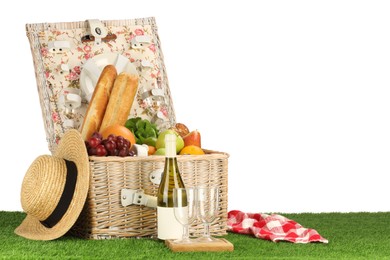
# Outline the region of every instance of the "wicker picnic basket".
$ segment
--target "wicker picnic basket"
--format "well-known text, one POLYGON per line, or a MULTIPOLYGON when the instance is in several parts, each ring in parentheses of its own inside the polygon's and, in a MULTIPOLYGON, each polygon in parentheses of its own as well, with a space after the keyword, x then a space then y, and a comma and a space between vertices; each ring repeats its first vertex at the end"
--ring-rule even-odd
MULTIPOLYGON (((61 103, 61 96, 71 93, 76 93, 80 88, 80 82, 87 63, 100 55, 119 54, 135 65, 140 75, 139 89, 129 117, 139 116, 153 121, 157 118, 160 127, 166 128, 175 124, 175 116, 164 64, 157 28, 154 18, 140 18, 140 19, 105 21, 93 21, 58 23, 27 24, 26 29, 32 53, 43 119, 50 151, 54 152, 58 142, 68 127, 78 128, 83 119, 88 102, 83 101, 77 111, 61 103), (97 23, 100 26, 106 27, 109 32, 117 37, 114 41, 97 43, 81 40, 94 31, 91 26, 97 23), (149 36, 146 45, 134 47, 137 38, 149 36), (153 93, 159 93, 159 99, 154 99, 153 93)), ((90 239, 97 239, 156 236, 157 232, 156 208, 138 204, 124 205, 120 194, 124 188, 142 193, 155 198, 159 183, 152 178, 156 172, 162 172, 165 160, 163 156, 149 156, 147 157, 90 157, 90 168, 91 180, 87 200, 80 217, 70 232, 75 235, 90 239)), ((205 185, 216 185, 220 188, 218 216, 212 224, 210 230, 212 235, 217 236, 225 235, 227 230, 228 176, 228 154, 205 149, 206 155, 188 156, 178 156, 178 164, 186 187, 205 185)), ((201 223, 196 223, 190 230, 193 235, 200 235, 203 229, 201 223)))
MULTIPOLYGON (((142 190, 148 195, 157 196, 158 184, 151 182, 151 173, 164 168, 164 156, 149 156, 147 157, 90 157, 91 181, 87 201, 79 219, 71 231, 72 234, 90 239, 104 239, 148 236, 153 237, 157 235, 156 214, 156 209, 147 206, 131 205, 124 207, 121 203, 121 192, 123 188, 129 189, 142 190)), ((178 155, 178 164, 184 182, 187 187, 203 185, 210 186, 216 186, 220 187, 218 215, 209 230, 213 236, 222 236, 227 234, 228 173, 228 153, 205 150, 205 155, 192 156, 178 155)), ((192 235, 199 236, 203 229, 202 223, 197 223, 190 228, 192 235)))

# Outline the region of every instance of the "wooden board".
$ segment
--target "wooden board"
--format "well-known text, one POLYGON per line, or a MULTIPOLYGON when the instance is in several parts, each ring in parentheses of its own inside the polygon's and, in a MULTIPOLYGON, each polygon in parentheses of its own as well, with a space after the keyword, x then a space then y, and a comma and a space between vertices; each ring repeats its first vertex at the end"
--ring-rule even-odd
POLYGON ((222 239, 217 239, 220 241, 209 242, 211 243, 203 242, 197 242, 188 244, 184 244, 174 243, 173 240, 166 240, 165 242, 166 246, 170 248, 173 252, 192 252, 219 251, 231 251, 235 250, 233 244, 226 240, 221 238, 222 239))

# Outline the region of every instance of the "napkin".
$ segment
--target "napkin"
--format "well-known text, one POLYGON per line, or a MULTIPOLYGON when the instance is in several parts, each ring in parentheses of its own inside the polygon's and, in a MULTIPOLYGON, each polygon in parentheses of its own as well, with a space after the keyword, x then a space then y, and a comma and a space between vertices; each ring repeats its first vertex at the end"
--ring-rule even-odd
POLYGON ((294 243, 304 243, 317 242, 328 243, 328 240, 324 238, 314 229, 304 227, 298 223, 283 216, 282 215, 274 214, 269 215, 260 213, 246 213, 236 210, 228 211, 228 231, 243 234, 253 235, 258 238, 268 240, 275 242, 282 241, 286 241, 294 243))

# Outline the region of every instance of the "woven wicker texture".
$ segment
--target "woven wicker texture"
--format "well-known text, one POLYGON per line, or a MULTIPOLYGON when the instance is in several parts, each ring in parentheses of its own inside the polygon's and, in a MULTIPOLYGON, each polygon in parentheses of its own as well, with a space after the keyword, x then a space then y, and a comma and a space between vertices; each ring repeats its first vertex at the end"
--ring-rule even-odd
MULTIPOLYGON (((164 169, 164 156, 150 156, 141 158, 133 157, 90 157, 91 183, 86 204, 83 211, 76 224, 72 229, 72 234, 91 239, 103 239, 133 237, 153 237, 157 236, 156 209, 144 206, 133 205, 122 207, 120 193, 122 188, 131 189, 142 189, 146 194, 156 196, 159 186, 150 182, 150 173, 157 169, 164 169)), ((190 187, 202 185, 211 186, 217 185, 220 189, 218 215, 210 228, 212 236, 219 236, 226 235, 227 230, 228 172, 228 154, 206 150, 206 154, 197 156, 178 156, 178 163, 181 174, 186 187, 190 187)), ((191 235, 200 236, 203 231, 203 225, 198 221, 190 230, 191 235)))

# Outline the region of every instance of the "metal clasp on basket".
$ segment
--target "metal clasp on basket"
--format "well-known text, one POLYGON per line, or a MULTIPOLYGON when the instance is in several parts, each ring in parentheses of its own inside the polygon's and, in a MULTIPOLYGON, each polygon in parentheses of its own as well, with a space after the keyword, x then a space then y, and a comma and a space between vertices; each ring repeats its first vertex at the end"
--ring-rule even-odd
POLYGON ((156 208, 157 206, 157 197, 148 195, 144 193, 145 192, 141 189, 136 190, 132 189, 122 189, 121 192, 121 203, 123 207, 135 204, 136 205, 143 205, 149 207, 156 208))
POLYGON ((89 19, 87 21, 89 25, 90 30, 90 34, 82 37, 81 41, 84 42, 88 42, 93 41, 98 45, 103 41, 115 40, 117 36, 113 34, 109 34, 107 29, 105 27, 102 22, 97 19, 89 19))

